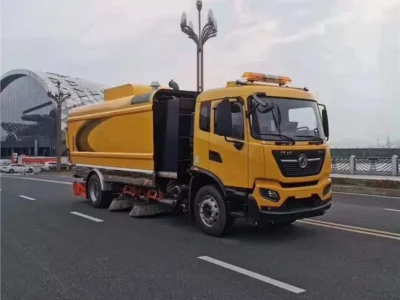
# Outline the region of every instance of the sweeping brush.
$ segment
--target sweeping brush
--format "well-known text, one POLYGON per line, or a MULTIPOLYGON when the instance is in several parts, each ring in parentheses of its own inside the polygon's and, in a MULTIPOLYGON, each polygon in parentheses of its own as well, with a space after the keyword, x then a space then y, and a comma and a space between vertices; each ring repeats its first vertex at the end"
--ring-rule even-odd
POLYGON ((146 202, 148 201, 144 201, 140 203, 135 203, 130 213, 129 214, 130 217, 134 217, 138 218, 142 217, 153 216, 161 214, 169 211, 168 208, 163 205, 153 201, 146 202))
POLYGON ((133 207, 134 207, 135 203, 135 199, 131 197, 119 197, 121 198, 117 198, 113 199, 113 200, 108 209, 110 210, 108 211, 124 211, 133 207))

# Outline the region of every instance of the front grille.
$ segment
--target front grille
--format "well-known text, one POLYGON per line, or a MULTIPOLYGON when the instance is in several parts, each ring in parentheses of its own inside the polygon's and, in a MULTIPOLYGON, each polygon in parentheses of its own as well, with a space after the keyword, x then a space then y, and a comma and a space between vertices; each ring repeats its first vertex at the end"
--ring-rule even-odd
POLYGON ((289 188, 306 187, 313 186, 317 185, 319 181, 317 180, 315 181, 302 182, 290 183, 280 183, 281 187, 285 188, 289 188))
POLYGON ((300 177, 313 176, 319 174, 322 168, 324 162, 326 150, 308 150, 302 151, 298 150, 294 151, 286 151, 274 150, 273 153, 275 159, 284 177, 300 177), (306 158, 307 163, 304 165, 300 164, 303 162, 304 164, 304 158, 306 158), (298 161, 301 156, 303 160, 298 161))

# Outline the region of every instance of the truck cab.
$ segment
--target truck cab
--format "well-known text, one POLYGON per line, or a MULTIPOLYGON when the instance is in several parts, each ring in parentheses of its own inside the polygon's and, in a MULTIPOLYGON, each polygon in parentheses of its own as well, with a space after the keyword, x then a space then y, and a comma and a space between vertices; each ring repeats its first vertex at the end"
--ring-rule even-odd
POLYGON ((205 91, 198 96, 195 109, 192 178, 190 191, 194 198, 192 208, 197 223, 205 232, 218 235, 229 229, 235 217, 245 217, 248 224, 255 225, 264 222, 280 225, 287 225, 299 219, 322 215, 331 205, 332 198, 330 173, 331 173, 330 152, 327 142, 329 135, 328 117, 326 107, 316 101, 306 88, 293 88, 286 85, 292 81, 287 77, 246 72, 238 82, 229 82, 225 88, 205 91), (212 184, 212 190, 198 192, 204 185, 204 181, 212 184), (223 204, 218 198, 224 198, 223 204))

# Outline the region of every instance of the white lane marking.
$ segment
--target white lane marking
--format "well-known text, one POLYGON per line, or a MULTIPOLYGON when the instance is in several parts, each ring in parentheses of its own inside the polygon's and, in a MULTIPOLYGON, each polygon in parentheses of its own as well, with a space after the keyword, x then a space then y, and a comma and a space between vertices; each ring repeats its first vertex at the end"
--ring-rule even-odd
POLYGON ((264 282, 275 286, 280 288, 294 293, 298 294, 306 291, 305 290, 291 285, 271 278, 265 276, 239 267, 207 256, 202 256, 197 258, 219 266, 236 272, 247 276, 264 282))
POLYGON ((103 222, 103 220, 87 215, 74 211, 72 211, 69 213, 76 215, 90 220, 96 222, 103 222))
POLYGON ((314 219, 302 219, 304 220, 299 220, 296 222, 302 222, 324 224, 340 227, 346 228, 359 230, 367 232, 371 232, 383 234, 388 235, 392 235, 396 236, 400 238, 400 233, 391 232, 374 229, 349 225, 338 223, 330 222, 314 219))
POLYGON ((354 193, 340 192, 333 192, 333 194, 337 194, 352 195, 361 196, 374 197, 381 198, 396 199, 400 200, 400 197, 390 196, 377 195, 363 194, 354 193))
POLYGON ((37 199, 23 195, 19 195, 20 198, 23 198, 29 200, 34 201, 37 199))
POLYGON ((400 212, 400 210, 394 209, 385 208, 384 210, 389 211, 396 212, 400 212))
POLYGON ((333 225, 336 223, 323 222, 323 223, 311 221, 312 220, 299 220, 296 222, 300 223, 316 226, 324 227, 334 229, 356 233, 373 236, 385 238, 389 239, 398 240, 400 241, 400 234, 396 233, 387 232, 376 230, 369 229, 365 229, 360 227, 356 227, 344 225, 333 225))
POLYGON ((1 176, 0 177, 5 178, 11 178, 18 179, 29 180, 42 182, 55 183, 61 184, 72 185, 72 182, 59 181, 53 180, 44 179, 32 178, 21 177, 7 176, 3 176, 5 175, 1 176))

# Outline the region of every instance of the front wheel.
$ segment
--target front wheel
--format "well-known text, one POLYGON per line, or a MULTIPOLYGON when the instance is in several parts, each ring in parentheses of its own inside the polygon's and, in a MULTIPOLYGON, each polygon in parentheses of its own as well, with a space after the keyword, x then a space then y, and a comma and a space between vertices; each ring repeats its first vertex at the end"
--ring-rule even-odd
POLYGON ((201 229, 205 233, 214 236, 220 236, 229 232, 234 224, 234 219, 228 214, 223 196, 217 187, 213 185, 208 185, 201 188, 197 193, 195 199, 195 209, 196 223, 197 227, 201 229))
POLYGON ((11 169, 7 172, 10 173, 14 173, 14 169, 11 169))
POLYGON ((112 196, 111 192, 106 192, 102 191, 101 187, 101 183, 99 177, 96 175, 92 175, 89 179, 87 186, 87 191, 88 197, 91 202, 93 207, 98 208, 108 208, 112 201, 112 196))

